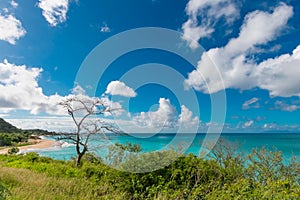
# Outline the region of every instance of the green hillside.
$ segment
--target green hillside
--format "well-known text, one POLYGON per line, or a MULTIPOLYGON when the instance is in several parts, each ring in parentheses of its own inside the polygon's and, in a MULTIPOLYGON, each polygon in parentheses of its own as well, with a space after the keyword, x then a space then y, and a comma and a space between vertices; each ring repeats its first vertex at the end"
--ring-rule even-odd
POLYGON ((0 118, 0 133, 21 133, 22 131, 23 130, 19 129, 16 127, 5 121, 4 119, 0 118))
MULTIPOLYGON (((175 155, 175 151, 166 151, 159 156, 154 152, 150 152, 139 157, 125 157, 120 167, 121 171, 109 167, 102 160, 90 154, 85 155, 81 166, 77 167, 74 160, 60 161, 45 157, 41 157, 36 153, 31 152, 24 155, 0 155, 0 199, 15 200, 67 200, 119 199, 144 200, 197 200, 211 200, 256 199, 263 200, 300 200, 300 165, 297 160, 284 162, 282 153, 265 149, 254 149, 247 159, 240 154, 231 149, 233 145, 227 147, 219 146, 213 152, 214 157, 210 159, 202 159, 191 154, 179 157, 176 161, 165 167, 152 172, 144 173, 130 173, 125 170, 134 166, 138 169, 145 169, 152 165, 156 165, 158 160, 163 161, 175 155)), ((124 152, 117 149, 111 152, 116 157, 111 157, 111 163, 116 163, 124 158, 124 152)))

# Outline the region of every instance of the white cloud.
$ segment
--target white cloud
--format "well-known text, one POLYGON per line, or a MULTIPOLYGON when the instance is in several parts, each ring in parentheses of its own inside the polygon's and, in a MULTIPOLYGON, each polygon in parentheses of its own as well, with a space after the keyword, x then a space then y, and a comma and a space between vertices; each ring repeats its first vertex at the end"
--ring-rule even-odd
POLYGON ((23 118, 16 118, 10 119, 12 118, 6 118, 5 120, 17 127, 23 129, 41 129, 51 131, 63 132, 66 131, 70 132, 74 130, 74 123, 70 117, 61 117, 57 116, 53 117, 43 117, 37 116, 39 117, 23 118))
POLYGON ((257 45, 265 44, 270 41, 272 41, 275 37, 279 35, 281 31, 285 26, 288 20, 293 14, 293 8, 282 3, 277 7, 276 7, 272 13, 265 12, 259 11, 255 11, 248 14, 245 18, 238 37, 232 40, 227 44, 225 48, 225 52, 232 56, 233 56, 249 51, 257 45))
POLYGON ((184 105, 182 105, 181 108, 181 115, 180 113, 178 121, 179 125, 186 127, 184 128, 189 127, 198 127, 198 126, 200 122, 199 117, 197 116, 194 117, 192 111, 191 111, 184 105))
POLYGON ((258 108, 259 106, 259 104, 257 103, 259 99, 255 97, 254 98, 250 98, 252 99, 246 101, 246 102, 243 103, 242 108, 244 110, 246 110, 252 108, 258 108), (258 104, 255 104, 256 103, 258 104))
POLYGON ((295 104, 288 104, 282 101, 279 101, 279 100, 275 102, 275 108, 273 109, 278 109, 284 111, 292 112, 297 110, 300 109, 300 106, 295 104))
POLYGON ((133 117, 134 122, 140 126, 145 127, 151 128, 154 127, 170 127, 170 128, 174 127, 176 119, 177 113, 176 109, 172 106, 169 99, 161 98, 159 100, 159 106, 157 110, 157 111, 146 112, 142 112, 139 114, 133 117))
POLYGON ((11 14, 7 15, 4 15, 4 16, 0 14, 0 40, 6 41, 14 45, 18 39, 22 37, 26 34, 26 30, 23 27, 21 22, 12 15, 11 14))
POLYGON ((18 7, 18 3, 13 0, 11 0, 10 3, 10 4, 13 8, 17 8, 18 7))
POLYGON ((135 115, 132 119, 133 123, 132 127, 139 127, 138 131, 147 133, 152 132, 159 132, 163 130, 164 132, 168 131, 172 132, 176 132, 176 130, 180 128, 181 131, 187 131, 185 132, 193 131, 197 131, 199 126, 200 121, 198 116, 194 116, 192 112, 184 105, 181 106, 181 112, 179 115, 175 107, 171 104, 170 99, 160 98, 157 110, 153 111, 146 112, 142 112, 135 115))
POLYGON ((254 125, 254 121, 252 120, 250 120, 244 123, 244 127, 248 128, 253 126, 254 125))
POLYGON ((183 32, 183 36, 182 38, 188 42, 191 48, 198 48, 198 42, 201 38, 208 37, 214 32, 214 28, 217 21, 223 17, 227 23, 233 22, 239 15, 239 11, 235 3, 231 0, 190 0, 186 7, 186 12, 189 17, 187 21, 182 25, 183 32), (197 19, 201 18, 200 23, 197 19))
POLYGON ((69 8, 69 0, 39 0, 38 7, 42 9, 42 14, 45 18, 48 23, 52 26, 56 26, 57 24, 65 22, 67 17, 67 13, 69 8))
POLYGON ((283 55, 277 58, 267 60, 258 64, 253 60, 249 59, 251 53, 255 52, 258 45, 264 45, 277 37, 286 25, 289 19, 293 14, 293 8, 281 2, 271 13, 260 11, 255 11, 250 13, 246 16, 238 37, 230 40, 226 46, 218 48, 214 48, 203 54, 198 64, 197 69, 190 73, 187 80, 185 82, 186 86, 192 87, 206 93, 214 93, 223 89, 223 81, 226 88, 233 88, 243 90, 250 89, 256 87, 269 90, 271 95, 282 96, 300 95, 300 89, 295 85, 299 85, 299 79, 297 75, 299 70, 296 66, 299 65, 300 47, 296 48, 292 55, 283 55), (219 72, 222 78, 219 78, 219 72), (217 66, 218 70, 215 70, 217 66))
MULTIPOLYGON (((76 96, 82 98, 86 98, 91 99, 86 94, 85 90, 78 84, 72 89, 72 93, 66 96, 61 96, 57 94, 47 96, 43 92, 42 88, 38 85, 38 79, 41 74, 43 70, 40 68, 30 68, 24 65, 19 66, 9 63, 6 59, 2 64, 0 61, 0 113, 6 113, 15 110, 26 110, 35 115, 43 113, 58 115, 65 115, 67 114, 64 108, 58 105, 63 99, 70 98, 76 96)), ((111 101, 107 98, 104 97, 100 99, 104 102, 104 104, 110 108, 112 114, 116 116, 120 116, 124 111, 120 103, 111 101)))
POLYGON ((72 90, 72 94, 77 95, 85 95, 86 93, 86 92, 79 84, 75 84, 75 86, 72 90))
POLYGON ((111 111, 103 114, 105 115, 103 116, 109 116, 113 115, 114 117, 118 117, 124 114, 125 112, 125 111, 120 103, 121 102, 116 102, 109 100, 110 99, 106 97, 102 97, 101 99, 106 107, 111 111))
POLYGON ((277 129, 278 125, 274 123, 265 123, 263 126, 264 129, 277 129))
POLYGON ((2 9, 4 13, 8 13, 9 12, 8 8, 4 8, 2 9))
POLYGON ((275 58, 266 60, 258 65, 255 70, 254 75, 258 81, 257 85, 263 89, 269 90, 271 95, 274 96, 290 97, 291 96, 300 96, 300 81, 299 77, 300 71, 300 46, 296 47, 292 54, 285 54, 275 58))
POLYGON ((37 79, 43 69, 35 68, 30 68, 30 69, 23 65, 22 66, 18 66, 11 64, 5 59, 4 62, 0 64, 0 100, 1 108, 18 108, 22 107, 25 108, 29 108, 38 98, 43 97, 42 89, 38 87, 37 79), (33 98, 38 97, 35 99, 33 98))
POLYGON ((271 132, 280 132, 284 133, 291 132, 299 132, 300 130, 300 129, 299 125, 282 125, 278 124, 271 122, 273 123, 265 123, 262 128, 266 131, 271 132))
POLYGON ((106 32, 106 33, 111 31, 110 26, 109 28, 107 24, 104 24, 100 29, 101 32, 106 32))
POLYGON ((19 66, 9 63, 6 59, 2 64, 0 61, 0 111, 15 110, 17 109, 30 111, 31 114, 37 114, 43 112, 50 114, 65 114, 65 111, 57 105, 63 98, 57 94, 46 96, 43 92, 42 88, 38 85, 38 79, 40 75, 43 70, 40 68, 30 68, 24 65, 19 66))
POLYGON ((188 21, 183 24, 182 28, 184 33, 182 37, 182 39, 186 40, 189 44, 190 47, 194 49, 198 47, 199 46, 198 42, 201 38, 209 36, 214 30, 212 28, 204 26, 197 26, 197 22, 196 22, 191 19, 188 20, 188 21))
POLYGON ((108 85, 105 93, 108 94, 114 95, 118 95, 128 97, 135 97, 137 95, 135 91, 131 88, 129 87, 124 83, 120 81, 111 81, 108 85))
MULTIPOLYGON (((174 106, 172 106, 169 99, 160 98, 159 103, 157 110, 150 112, 144 112, 138 113, 132 117, 128 114, 128 119, 117 118, 126 112, 124 110, 119 102, 112 102, 107 98, 102 98, 102 100, 108 108, 114 109, 121 108, 115 111, 118 113, 113 112, 115 118, 106 118, 110 115, 105 115, 103 119, 106 122, 115 124, 121 128, 124 131, 128 133, 156 133, 162 130, 168 132, 175 133, 177 128, 181 127, 188 132, 190 130, 197 131, 200 121, 197 116, 193 116, 193 114, 186 106, 182 105, 181 108, 181 113, 179 116, 174 106)), ((74 123, 69 116, 62 116, 58 115, 52 116, 32 116, 29 118, 9 118, 8 115, 3 114, 6 118, 7 121, 20 128, 25 129, 31 129, 36 128, 49 130, 54 131, 72 131, 74 128, 74 123)), ((70 95, 66 97, 59 97, 60 101, 63 98, 72 97, 70 95)), ((81 98, 90 98, 85 96, 81 96, 81 98)), ((62 115, 67 115, 63 110, 62 115)))

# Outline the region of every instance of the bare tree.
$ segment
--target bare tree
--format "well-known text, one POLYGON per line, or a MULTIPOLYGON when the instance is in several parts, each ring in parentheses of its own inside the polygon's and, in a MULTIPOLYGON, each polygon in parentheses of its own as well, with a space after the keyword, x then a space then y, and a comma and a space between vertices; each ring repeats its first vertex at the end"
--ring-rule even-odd
POLYGON ((93 135, 98 135, 104 137, 106 137, 104 133, 107 131, 114 133, 120 133, 120 131, 110 123, 108 123, 101 119, 96 116, 100 115, 104 115, 106 113, 111 113, 113 110, 107 105, 105 103, 102 99, 98 98, 92 98, 81 95, 69 98, 59 103, 60 106, 63 106, 71 117, 76 127, 74 133, 61 133, 61 137, 58 139, 70 141, 75 144, 77 156, 76 163, 77 166, 80 166, 81 160, 85 153, 89 151, 89 141, 93 135))

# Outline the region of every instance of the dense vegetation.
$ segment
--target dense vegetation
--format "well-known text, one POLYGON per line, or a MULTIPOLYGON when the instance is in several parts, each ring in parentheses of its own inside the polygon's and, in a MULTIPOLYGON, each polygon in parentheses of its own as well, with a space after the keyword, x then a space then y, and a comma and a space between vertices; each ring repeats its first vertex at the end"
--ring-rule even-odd
POLYGON ((0 133, 0 147, 3 146, 11 146, 15 144, 17 144, 21 142, 27 142, 28 140, 28 135, 21 133, 0 133))
POLYGON ((27 142, 28 139, 28 135, 24 134, 21 129, 19 129, 7 122, 1 118, 0 119, 0 147, 3 146, 11 146, 20 142, 27 142))
MULTIPOLYGON (((182 156, 174 162, 168 166, 149 173, 131 173, 119 171, 109 167, 101 160, 90 154, 85 155, 81 167, 76 167, 75 161, 59 161, 39 156, 35 153, 29 153, 25 155, 0 155, 0 198, 15 199, 127 199, 300 199, 300 163, 294 159, 289 162, 284 162, 280 152, 265 149, 253 150, 252 154, 247 157, 239 155, 231 148, 225 147, 219 144, 211 154, 211 159, 201 159, 193 155, 182 156)), ((140 163, 141 168, 156 162, 154 152, 133 161, 140 163)), ((113 159, 124 159, 122 152, 112 152, 113 159)), ((121 167, 126 167, 131 162, 130 157, 121 167)), ((169 150, 164 156, 177 153, 169 150)), ((129 147, 138 150, 136 146, 129 147)))
POLYGON ((22 133, 22 130, 17 128, 4 120, 5 119, 0 118, 0 133, 22 133))
POLYGON ((5 146, 12 146, 17 144, 27 142, 31 135, 54 135, 57 133, 53 132, 50 132, 45 130, 37 129, 33 129, 25 130, 19 129, 4 120, 5 119, 0 118, 0 147, 5 146))

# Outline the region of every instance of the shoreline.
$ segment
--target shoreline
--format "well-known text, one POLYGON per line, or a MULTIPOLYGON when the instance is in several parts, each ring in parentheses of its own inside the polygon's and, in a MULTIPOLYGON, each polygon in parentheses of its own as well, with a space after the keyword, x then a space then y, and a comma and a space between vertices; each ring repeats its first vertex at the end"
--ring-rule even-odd
MULTIPOLYGON (((18 147, 18 149, 21 151, 19 152, 25 151, 31 149, 46 149, 51 147, 54 146, 55 142, 54 140, 37 139, 33 140, 28 140, 28 142, 30 142, 34 143, 34 144, 23 146, 18 147)), ((0 150, 0 154, 7 154, 8 150, 9 149, 13 147, 8 147, 0 150)))

